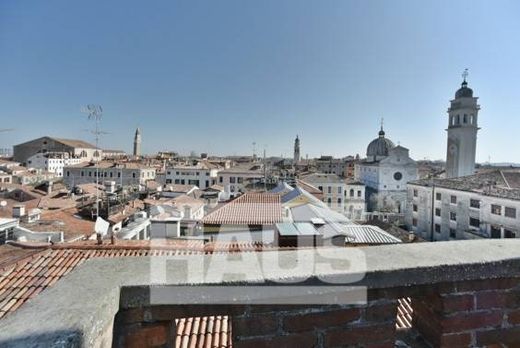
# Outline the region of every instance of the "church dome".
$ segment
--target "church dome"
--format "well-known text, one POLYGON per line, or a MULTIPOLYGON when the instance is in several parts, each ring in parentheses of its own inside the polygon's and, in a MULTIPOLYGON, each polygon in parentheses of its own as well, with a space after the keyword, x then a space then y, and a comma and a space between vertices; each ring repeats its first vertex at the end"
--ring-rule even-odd
POLYGON ((464 81, 461 86, 456 92, 455 96, 456 100, 458 98, 469 97, 473 97, 473 91, 471 88, 467 87, 467 83, 464 79, 464 81))
POLYGON ((379 137, 375 139, 368 145, 367 150, 367 157, 384 157, 388 156, 389 150, 395 147, 394 143, 389 139, 385 138, 385 133, 382 128, 379 133, 379 137))

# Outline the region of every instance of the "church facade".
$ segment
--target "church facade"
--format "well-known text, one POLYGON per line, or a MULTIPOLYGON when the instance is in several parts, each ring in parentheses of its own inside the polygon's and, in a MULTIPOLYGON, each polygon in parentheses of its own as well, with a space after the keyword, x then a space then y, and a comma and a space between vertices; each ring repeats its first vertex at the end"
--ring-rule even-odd
POLYGON ((376 211, 402 214, 406 209, 407 190, 406 186, 407 182, 418 179, 418 170, 416 162, 409 155, 409 150, 401 145, 397 146, 389 139, 385 137, 385 133, 382 126, 378 136, 367 146, 367 159, 356 164, 355 173, 356 179, 362 182, 366 185, 366 199, 368 207, 368 211, 376 211))

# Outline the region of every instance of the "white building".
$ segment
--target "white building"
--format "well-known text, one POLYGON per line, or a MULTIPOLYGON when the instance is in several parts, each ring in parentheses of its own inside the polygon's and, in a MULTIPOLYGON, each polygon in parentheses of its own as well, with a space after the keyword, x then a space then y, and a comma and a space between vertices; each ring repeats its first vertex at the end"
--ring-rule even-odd
POLYGON ((478 112, 481 108, 477 103, 478 98, 473 96, 473 90, 467 87, 466 77, 468 72, 466 70, 463 76, 465 77, 460 89, 458 89, 448 111, 449 118, 447 147, 446 176, 450 178, 475 174, 475 166, 476 146, 478 127, 478 112))
POLYGON ((70 157, 81 157, 85 161, 98 160, 102 158, 102 150, 86 142, 80 140, 56 138, 47 136, 46 136, 20 144, 13 146, 13 152, 14 160, 18 162, 26 164, 27 159, 33 155, 38 153, 55 152, 63 152, 68 153, 70 157))
POLYGON ((104 161, 99 163, 85 162, 72 166, 66 166, 64 169, 64 183, 70 188, 80 184, 92 183, 96 182, 96 177, 98 183, 101 184, 105 181, 115 181, 116 185, 121 186, 131 186, 146 185, 147 181, 155 180, 156 169, 132 162, 119 164, 117 163, 104 161))
POLYGON ((366 205, 365 196, 365 184, 359 181, 351 180, 346 180, 345 192, 344 205, 344 214, 350 219, 356 221, 361 221, 365 220, 366 205))
POLYGON ((202 161, 193 166, 175 166, 167 168, 165 176, 166 184, 188 185, 192 185, 196 186, 202 190, 204 190, 216 184, 220 167, 207 161, 202 161))
POLYGON ((71 157, 68 153, 62 152, 57 153, 38 153, 28 158, 26 163, 28 168, 34 168, 53 173, 58 177, 63 177, 63 168, 66 166, 72 166, 81 163, 85 161, 85 159, 80 157, 71 157))
POLYGON ((365 184, 367 188, 367 196, 369 211, 385 211, 400 214, 404 213, 406 205, 406 184, 410 181, 418 179, 418 168, 416 162, 410 158, 408 149, 399 145, 395 146, 391 140, 385 137, 385 133, 382 126, 378 138, 374 139, 367 147, 367 156, 366 160, 357 163, 355 169, 355 178, 365 184))
POLYGON ((255 165, 251 166, 239 166, 219 171, 218 176, 218 185, 224 187, 224 191, 221 197, 225 200, 236 197, 250 190, 258 190, 263 189, 263 184, 264 174, 259 165, 255 165))
POLYGON ((304 182, 318 188, 323 194, 323 202, 327 204, 328 207, 338 212, 343 213, 345 208, 346 182, 335 174, 315 173, 299 178, 304 182))
POLYGON ((439 240, 487 238, 515 238, 520 237, 520 171, 508 171, 494 170, 464 177, 429 180, 431 179, 418 180, 408 184, 408 208, 406 214, 406 223, 410 231, 413 231, 425 239, 434 241, 439 240))

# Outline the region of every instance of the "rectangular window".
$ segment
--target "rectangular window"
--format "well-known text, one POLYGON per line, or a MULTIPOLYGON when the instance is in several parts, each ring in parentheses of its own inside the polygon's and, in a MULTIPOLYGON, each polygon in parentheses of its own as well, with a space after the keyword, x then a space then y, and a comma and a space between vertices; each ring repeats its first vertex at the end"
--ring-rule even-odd
POLYGON ((357 197, 361 197, 362 193, 363 192, 359 190, 358 192, 357 190, 357 197))
POLYGON ((470 226, 478 228, 480 228, 480 221, 479 219, 470 217, 469 222, 470 226))
POLYGON ((331 194, 332 192, 332 187, 330 186, 328 186, 328 193, 331 194))
POLYGON ((412 225, 416 227, 417 225, 417 220, 418 219, 414 218, 412 220, 412 225))
POLYGON ((232 184, 236 183, 236 178, 234 177, 230 177, 230 183, 234 183, 232 184))
POLYGON ((456 238, 456 229, 452 228, 451 227, 449 231, 450 235, 450 238, 456 238))
POLYGON ((441 193, 436 193, 436 199, 437 201, 441 201, 442 197, 441 193))
POLYGON ((338 187, 338 194, 341 194, 342 192, 342 188, 340 187, 338 187))
POLYGON ((480 209, 480 200, 474 199, 470 199, 470 206, 471 208, 480 209))
POLYGON ((456 221, 456 213, 454 212, 450 212, 450 220, 452 221, 456 221))
POLYGON ((223 176, 219 177, 219 183, 223 183, 223 177, 221 177, 223 176))
POLYGON ((504 231, 504 238, 516 238, 516 234, 513 231, 506 229, 504 231))
POLYGON ((456 204, 457 202, 457 197, 453 195, 450 197, 450 200, 451 204, 456 204))
POLYGON ((413 206, 413 211, 416 212, 418 211, 418 207, 415 203, 413 206))
POLYGON ((440 233, 441 231, 441 225, 439 224, 435 224, 435 231, 436 233, 440 233))
POLYGON ((502 206, 498 205, 496 205, 492 204, 491 207, 491 213, 495 215, 501 215, 502 210, 502 206))
POLYGON ((516 218, 516 208, 509 207, 505 207, 505 216, 509 218, 516 218))
POLYGON ((243 183, 243 177, 238 177, 237 180, 238 183, 241 184, 243 183))
POLYGON ((500 227, 496 226, 491 226, 491 238, 496 239, 500 239, 501 237, 501 231, 500 227))
POLYGON ((435 216, 436 216, 440 217, 441 215, 441 210, 440 208, 436 208, 435 211, 435 216))
POLYGON ((415 189, 413 191, 413 197, 418 197, 418 191, 419 190, 415 189))

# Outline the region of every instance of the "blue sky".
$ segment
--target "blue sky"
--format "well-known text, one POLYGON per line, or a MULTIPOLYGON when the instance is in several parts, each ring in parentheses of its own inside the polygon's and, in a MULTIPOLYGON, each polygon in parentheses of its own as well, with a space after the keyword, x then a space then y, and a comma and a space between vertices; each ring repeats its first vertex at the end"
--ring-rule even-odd
POLYGON ((388 137, 410 149, 413 158, 441 159, 445 157, 447 107, 461 81, 461 71, 470 68, 469 84, 480 98, 481 110, 477 157, 478 161, 520 161, 520 86, 520 1, 453 1, 247 0, 80 1, 60 0, 35 1, 2 0, 0 6, 0 128, 17 128, 11 133, 0 133, 0 148, 45 135, 92 140, 92 135, 83 130, 92 126, 79 111, 87 103, 101 104, 105 111, 101 129, 112 133, 102 138, 102 147, 130 150, 135 127, 142 127, 143 151, 150 153, 161 150, 208 152, 212 154, 251 154, 253 140, 270 155, 291 155, 294 136, 300 134, 303 156, 364 154, 367 145, 377 134, 380 118, 384 117, 388 137))

